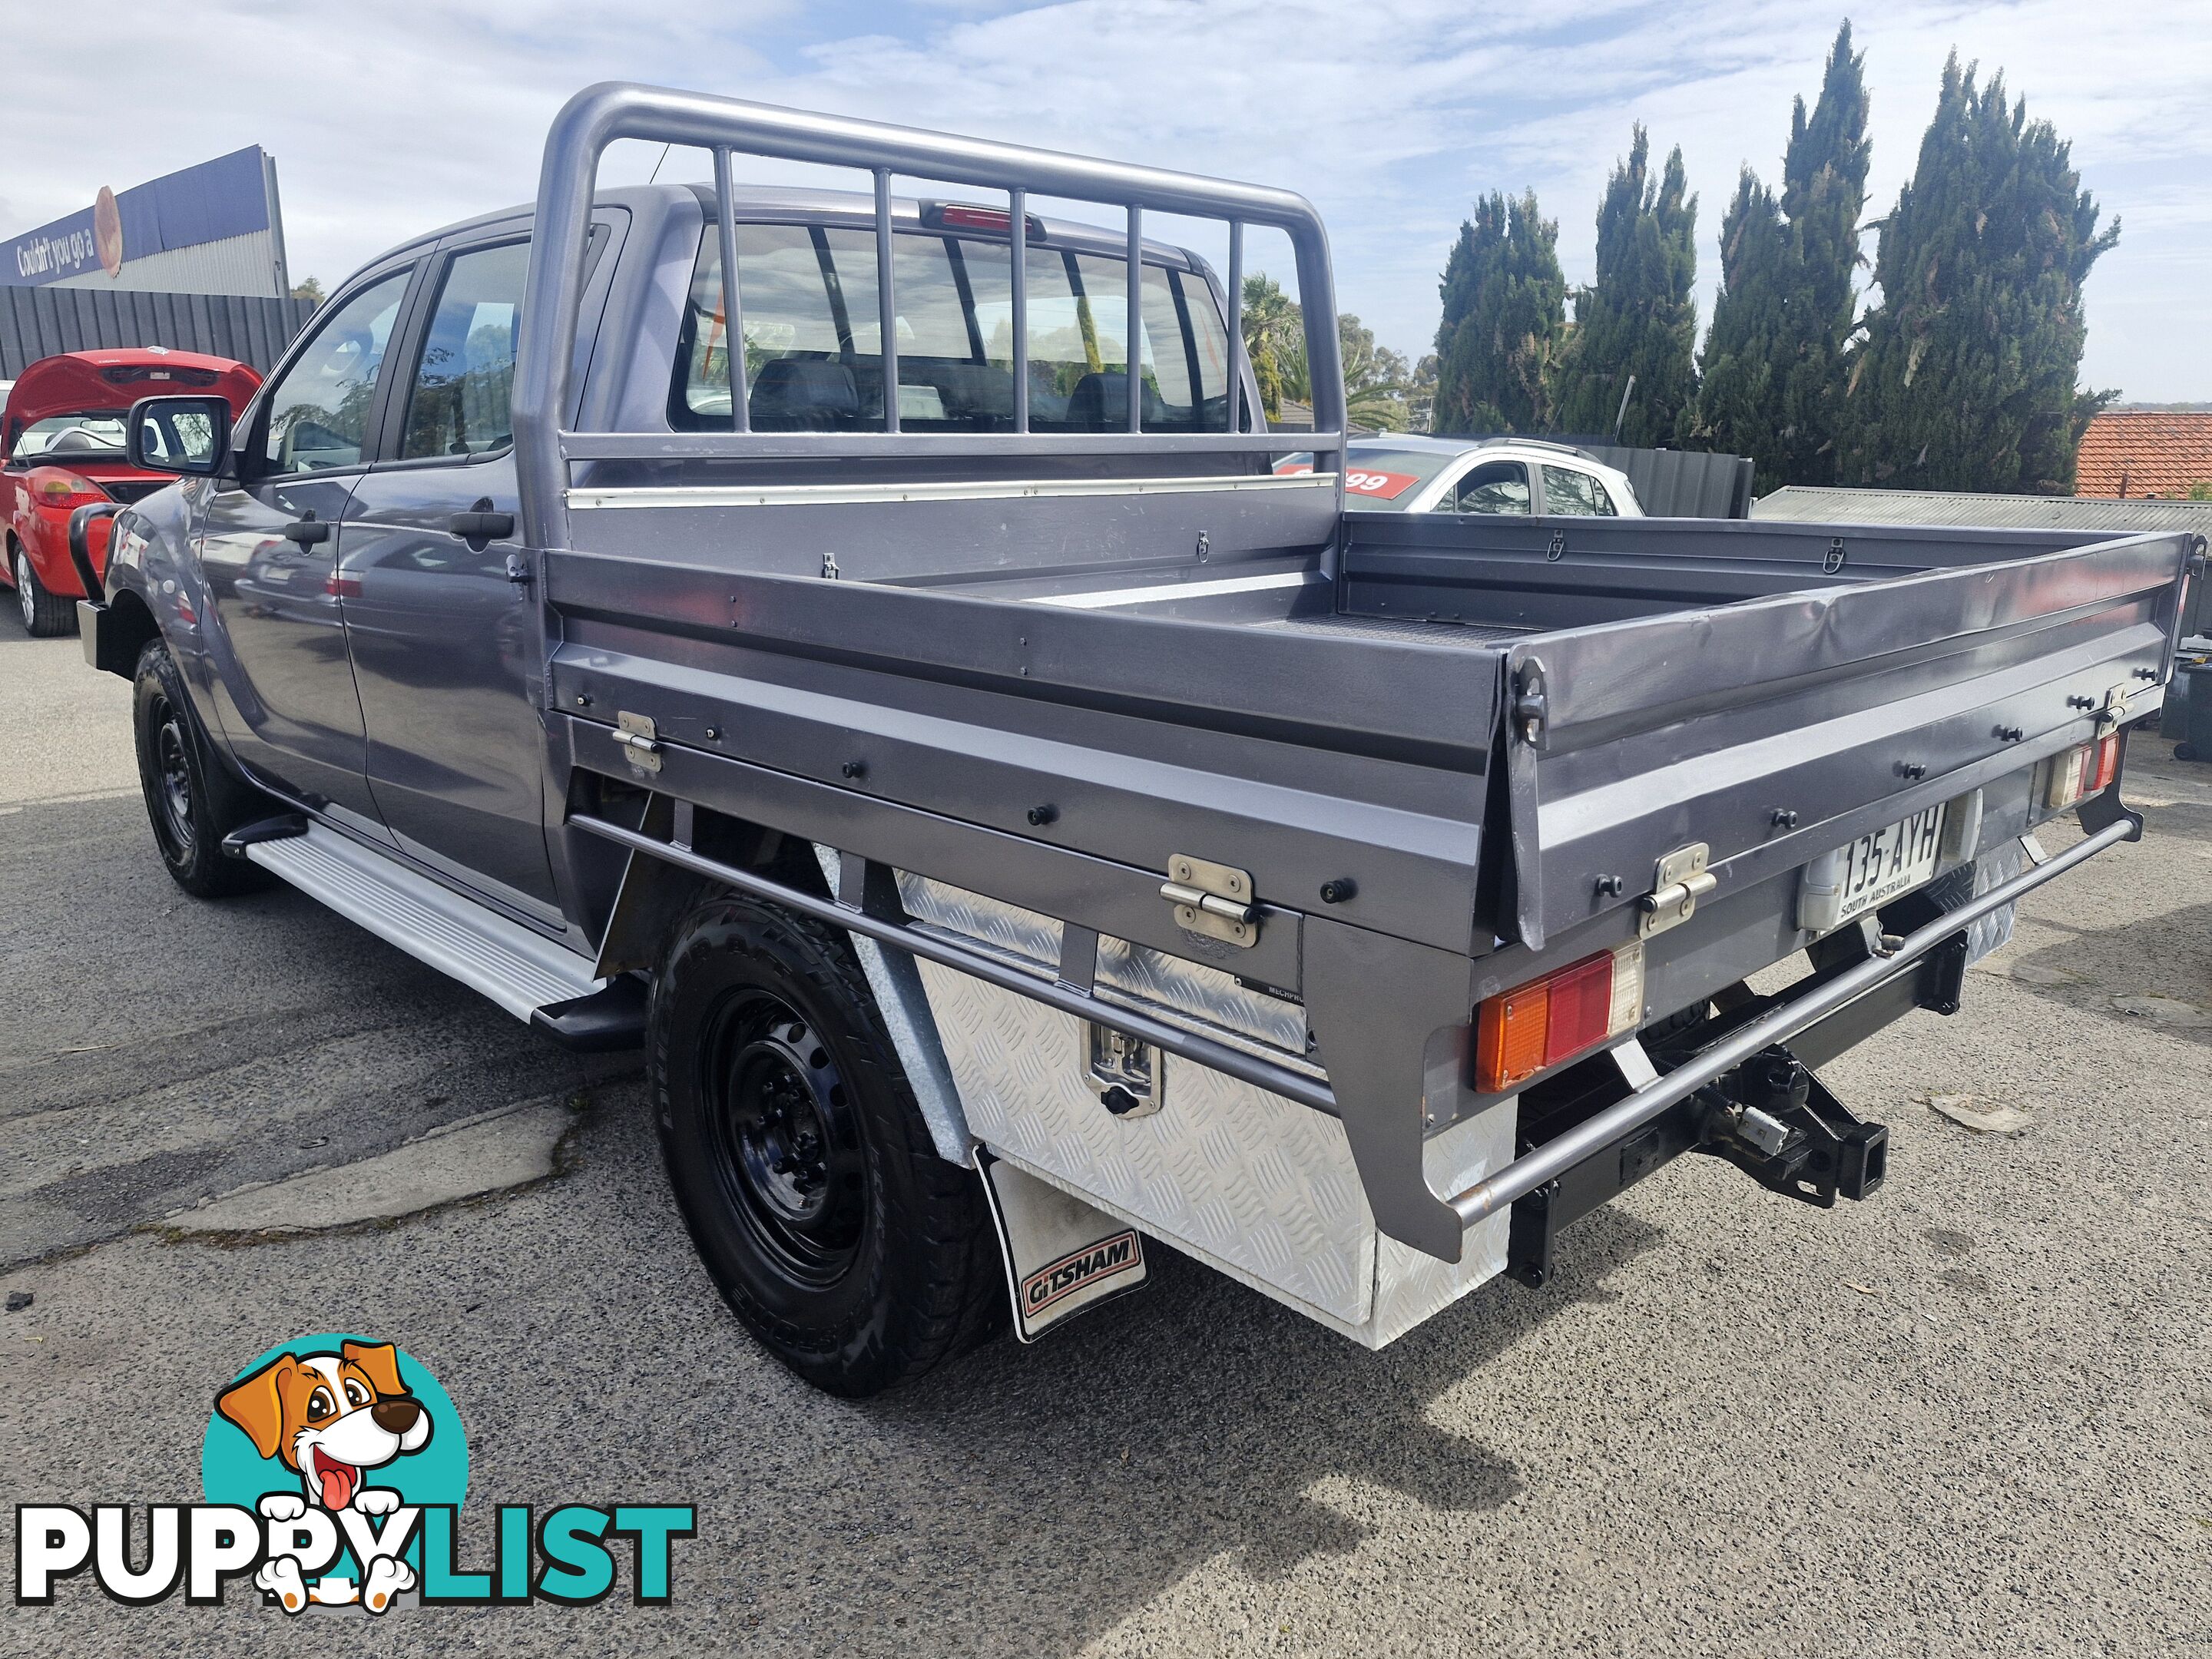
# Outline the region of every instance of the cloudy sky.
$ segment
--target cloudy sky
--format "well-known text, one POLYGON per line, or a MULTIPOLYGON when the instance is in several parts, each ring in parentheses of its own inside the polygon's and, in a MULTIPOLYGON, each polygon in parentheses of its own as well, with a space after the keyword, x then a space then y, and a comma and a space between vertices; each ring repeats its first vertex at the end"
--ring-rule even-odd
MULTIPOLYGON (((1409 354, 1425 348, 1437 324, 1437 273, 1474 194, 1533 185, 1560 228, 1569 281, 1589 277, 1595 208, 1607 170, 1641 118, 1660 149, 1680 143, 1700 201, 1700 289, 1709 314, 1719 216, 1743 161, 1776 179, 1793 93, 1813 94, 1841 8, 1765 0, 1497 0, 1479 8, 1457 0, 1073 0, 1029 5, 1015 0, 693 0, 690 5, 433 0, 216 0, 100 7, 96 51, 82 9, 5 0, 11 70, 0 82, 0 237, 82 207, 94 194, 252 143, 277 157, 292 270, 331 283, 370 254, 415 231, 531 195, 545 120, 567 94, 594 79, 634 78, 1285 185, 1312 197, 1332 227, 1340 303, 1409 354)), ((1911 167, 1948 51, 1997 70, 2072 143, 2075 164, 2124 235, 2089 281, 2087 382, 2144 400, 2212 399, 2212 0, 1864 1, 1848 9, 1867 58, 1875 140, 1869 214, 1886 209, 1911 167)), ((662 158, 657 149, 609 157, 609 180, 643 179, 662 158)), ((661 177, 696 177, 703 169, 679 151, 661 177)))

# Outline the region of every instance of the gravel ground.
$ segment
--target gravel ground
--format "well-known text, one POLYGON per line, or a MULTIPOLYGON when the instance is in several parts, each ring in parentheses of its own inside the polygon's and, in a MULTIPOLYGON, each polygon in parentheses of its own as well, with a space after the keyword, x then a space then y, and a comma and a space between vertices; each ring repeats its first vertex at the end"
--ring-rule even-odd
MULTIPOLYGON (((488 1535, 477 1504, 692 1502, 699 1535, 677 1546, 674 1605, 397 1612, 356 1639, 375 1652, 895 1654, 2212 1654, 2212 1357, 2205 1264, 2212 1241, 2212 1024, 2185 1022, 2212 1005, 2212 774, 2139 742, 2130 777, 2152 830, 2033 899, 2014 945, 1975 971, 1960 1017, 1914 1016, 1829 1067, 1832 1086, 1894 1132, 1890 1185, 1872 1201, 1823 1213, 1767 1195, 1711 1161, 1686 1158, 1565 1235, 1562 1274, 1542 1293, 1495 1283, 1376 1356, 1165 1250, 1150 1285, 1030 1349, 1004 1341, 895 1395, 857 1406, 815 1395, 760 1355, 710 1290, 674 1216, 632 1070, 579 1066, 501 1014, 288 890, 205 907, 174 893, 153 856, 118 726, 124 688, 0 621, 0 1285, 37 1299, 0 1320, 0 1435, 9 1501, 197 1501, 198 1448, 213 1390, 256 1352, 300 1331, 361 1328, 395 1339, 436 1371, 465 1420, 472 1462, 466 1539, 488 1535), (386 1224, 246 1246, 169 1242, 149 1224, 217 1193, 384 1152, 442 1123, 539 1097, 569 1103, 575 1119, 555 1177, 386 1224), (1919 1103, 1927 1094, 1960 1094, 2027 1114, 2019 1136, 1976 1133, 1919 1103)), ((223 1609, 115 1607, 79 1579, 47 1609, 5 1607, 0 1648, 21 1653, 289 1652, 301 1634, 234 1592, 223 1609)))

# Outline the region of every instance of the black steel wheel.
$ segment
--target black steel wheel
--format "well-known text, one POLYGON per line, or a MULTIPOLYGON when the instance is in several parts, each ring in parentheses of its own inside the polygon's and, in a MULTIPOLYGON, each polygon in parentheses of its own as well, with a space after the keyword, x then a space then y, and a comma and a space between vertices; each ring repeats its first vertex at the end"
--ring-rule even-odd
POLYGON ((709 1130, 726 1203, 745 1219, 763 1255, 799 1285, 828 1286, 850 1268, 866 1227, 866 1165, 856 1108, 827 1049, 795 1012, 770 993, 732 994, 715 1019, 700 1081, 711 1096, 709 1130))
POLYGON ((704 1264, 729 1305, 763 1345, 805 1380, 841 1396, 867 1396, 917 1375, 988 1336, 1006 1316, 1005 1280, 977 1175, 939 1156, 848 941, 837 933, 749 898, 708 898, 678 924, 653 988, 648 1062, 665 1158, 672 1191, 704 1264))
POLYGON ((270 809, 266 799, 230 774, 214 758, 204 739, 179 675, 163 641, 149 641, 141 653, 134 682, 134 726, 142 791, 158 850, 173 879, 195 896, 215 897, 264 884, 258 867, 223 855, 220 843, 224 835, 270 809))
POLYGON ((184 714, 160 693, 148 715, 155 727, 155 765, 159 775, 153 817, 157 836, 162 842, 165 854, 173 863, 189 862, 194 852, 197 836, 192 820, 193 793, 184 714))

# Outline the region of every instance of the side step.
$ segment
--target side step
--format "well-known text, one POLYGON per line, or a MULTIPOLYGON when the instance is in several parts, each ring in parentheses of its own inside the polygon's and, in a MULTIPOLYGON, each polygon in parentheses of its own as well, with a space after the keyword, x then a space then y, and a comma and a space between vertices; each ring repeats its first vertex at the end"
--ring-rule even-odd
POLYGON ((592 996, 606 984, 592 975, 592 962, 323 825, 310 823, 303 833, 248 841, 240 849, 250 859, 371 933, 489 998, 515 1017, 530 1023, 538 1009, 592 996))
POLYGON ((574 1053, 600 1053, 637 1048, 644 1044, 649 1010, 649 994, 647 982, 625 974, 605 981, 602 989, 578 1000, 538 1007, 530 1018, 533 1028, 574 1053))

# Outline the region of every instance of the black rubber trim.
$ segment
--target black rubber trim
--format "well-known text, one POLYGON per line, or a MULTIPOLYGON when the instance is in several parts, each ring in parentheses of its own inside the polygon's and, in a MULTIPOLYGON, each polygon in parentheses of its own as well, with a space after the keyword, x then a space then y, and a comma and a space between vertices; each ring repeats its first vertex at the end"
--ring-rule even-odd
POLYGON ((645 981, 627 975, 585 996, 539 1007, 532 1013, 531 1026, 572 1053, 615 1052, 641 1048, 646 1038, 649 995, 645 981))

